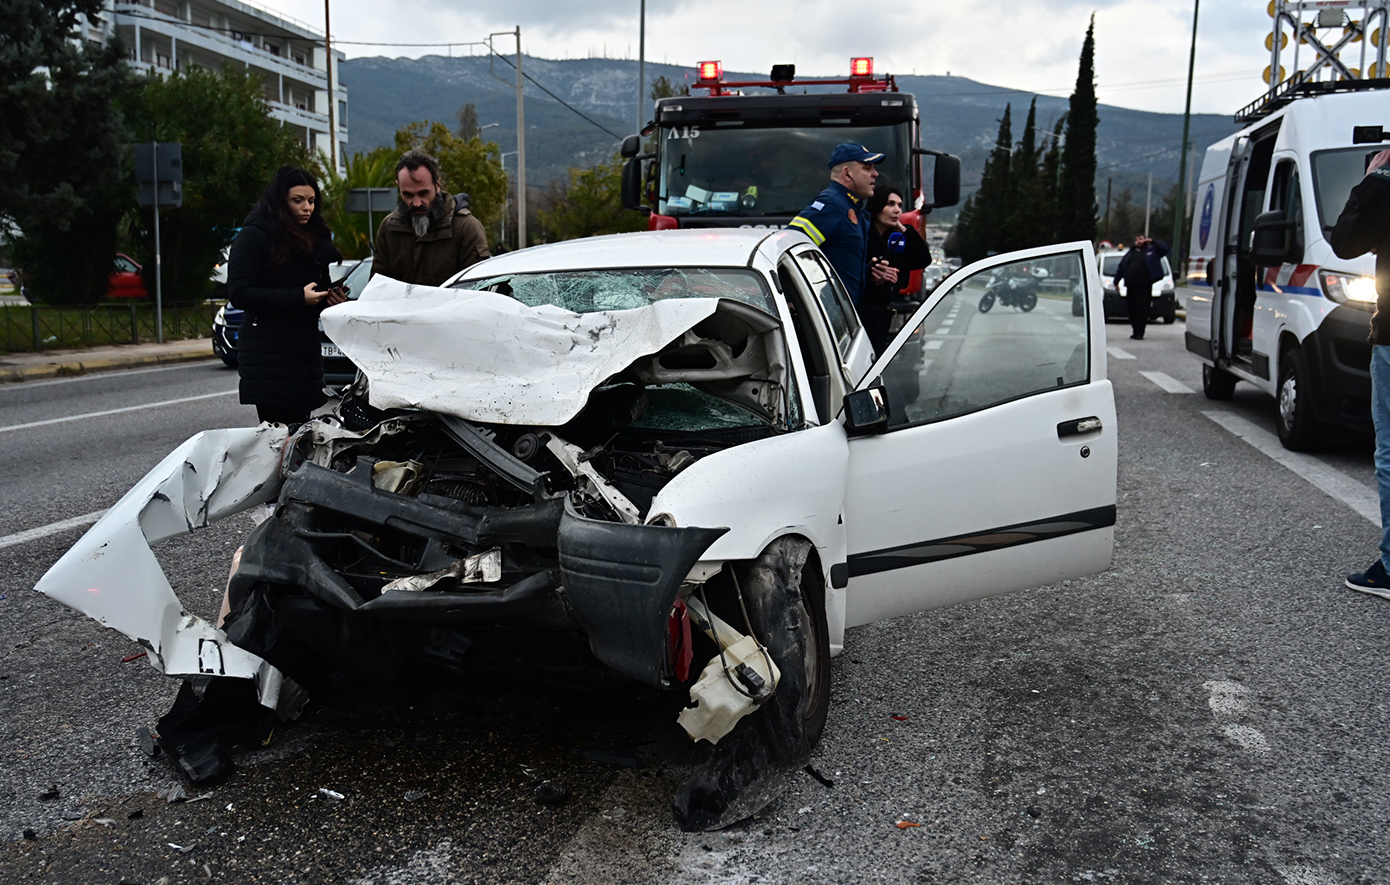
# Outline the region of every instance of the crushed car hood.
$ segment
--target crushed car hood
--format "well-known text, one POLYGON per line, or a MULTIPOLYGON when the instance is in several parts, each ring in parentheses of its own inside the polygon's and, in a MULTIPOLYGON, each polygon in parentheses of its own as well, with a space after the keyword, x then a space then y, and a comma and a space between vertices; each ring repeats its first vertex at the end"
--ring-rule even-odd
POLYGON ((529 307, 508 296, 494 293, 409 285, 378 274, 357 300, 330 308, 321 315, 325 332, 366 375, 370 383, 370 404, 377 408, 419 408, 483 423, 558 426, 570 421, 582 410, 593 389, 640 358, 658 351, 716 312, 718 298, 667 299, 636 309, 579 313, 552 306, 529 307))

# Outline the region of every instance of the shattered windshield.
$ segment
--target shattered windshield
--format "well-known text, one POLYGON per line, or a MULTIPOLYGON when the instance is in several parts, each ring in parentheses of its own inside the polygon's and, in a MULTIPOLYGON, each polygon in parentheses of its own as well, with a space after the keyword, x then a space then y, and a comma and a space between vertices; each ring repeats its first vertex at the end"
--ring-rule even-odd
POLYGON ((694 432, 742 427, 767 423, 767 419, 752 410, 704 392, 688 384, 674 383, 647 388, 648 404, 644 412, 631 422, 631 426, 644 429, 694 432))
POLYGON ((512 297, 530 307, 550 305, 580 313, 634 309, 670 298, 726 298, 741 301, 776 317, 774 304, 759 275, 749 270, 718 268, 631 268, 622 269, 583 270, 501 276, 458 282, 456 288, 494 292, 512 297))

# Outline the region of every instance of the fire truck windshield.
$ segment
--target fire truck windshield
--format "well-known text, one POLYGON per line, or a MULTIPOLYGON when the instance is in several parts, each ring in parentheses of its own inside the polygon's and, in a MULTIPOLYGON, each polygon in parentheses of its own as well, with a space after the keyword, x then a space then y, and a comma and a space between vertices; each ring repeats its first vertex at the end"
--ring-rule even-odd
POLYGON ((893 184, 910 196, 911 180, 910 124, 906 122, 891 125, 784 128, 723 128, 688 126, 661 127, 658 213, 675 216, 711 215, 760 217, 775 216, 791 217, 802 210, 829 182, 828 158, 837 143, 857 143, 887 156, 879 166, 879 184, 893 184))

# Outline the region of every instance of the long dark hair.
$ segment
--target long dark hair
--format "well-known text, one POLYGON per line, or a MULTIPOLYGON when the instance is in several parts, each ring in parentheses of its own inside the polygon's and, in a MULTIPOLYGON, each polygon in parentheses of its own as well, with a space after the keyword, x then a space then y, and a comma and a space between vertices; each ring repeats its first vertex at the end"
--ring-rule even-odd
POLYGON ((876 222, 878 216, 885 208, 890 195, 897 195, 904 204, 904 211, 907 211, 905 198, 900 190, 892 185, 879 184, 875 186, 874 192, 866 206, 871 224, 876 222))
POLYGON ((252 215, 264 215, 275 221, 272 265, 281 265, 296 255, 315 255, 317 241, 326 242, 334 255, 330 260, 339 260, 341 256, 337 249, 331 246, 331 231, 322 215, 322 195, 318 183, 312 174, 298 167, 286 165, 278 169, 261 198, 252 210, 252 215), (300 186, 313 187, 315 199, 313 211, 307 223, 301 225, 291 214, 288 203, 288 196, 291 189, 300 186))

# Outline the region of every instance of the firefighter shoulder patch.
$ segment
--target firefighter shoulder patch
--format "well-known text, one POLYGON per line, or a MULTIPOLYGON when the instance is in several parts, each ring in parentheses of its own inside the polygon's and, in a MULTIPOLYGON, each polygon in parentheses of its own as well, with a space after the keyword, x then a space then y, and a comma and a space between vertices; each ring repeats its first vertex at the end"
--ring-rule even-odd
POLYGON ((857 226, 858 224, 858 220, 856 212, 853 208, 847 209, 848 218, 851 224, 857 226))

